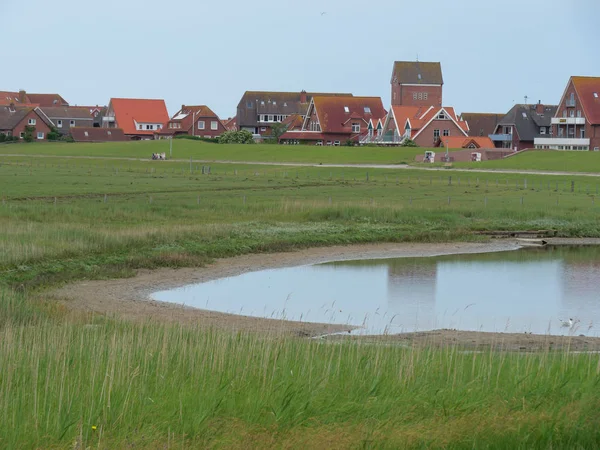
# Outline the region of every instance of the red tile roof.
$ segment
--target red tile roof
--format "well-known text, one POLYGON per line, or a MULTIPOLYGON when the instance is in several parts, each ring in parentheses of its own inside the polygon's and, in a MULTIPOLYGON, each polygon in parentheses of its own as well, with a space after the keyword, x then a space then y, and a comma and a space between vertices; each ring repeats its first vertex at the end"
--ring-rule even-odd
POLYGON ((494 149, 495 147, 493 141, 488 137, 474 137, 452 136, 441 136, 441 146, 444 147, 448 146, 448 148, 452 149, 467 148, 473 143, 477 148, 484 149, 494 149))
POLYGON ((351 121, 363 121, 361 130, 366 130, 366 126, 371 119, 380 119, 386 116, 387 113, 383 106, 381 98, 377 97, 314 97, 313 102, 318 116, 321 129, 323 133, 351 133, 352 126, 351 121))
POLYGON ((600 77, 584 77, 574 76, 571 79, 583 108, 586 117, 589 122, 594 125, 600 124, 600 77))
POLYGON ((70 129, 70 133, 75 142, 105 142, 126 141, 130 140, 125 135, 122 129, 116 128, 78 127, 74 127, 70 129))
POLYGON ((227 131, 237 131, 237 118, 235 117, 222 121, 223 125, 227 131))
POLYGON ((282 123, 287 126, 287 130, 290 131, 297 131, 301 130, 303 126, 304 120, 303 116, 299 114, 292 114, 283 121, 282 123))
POLYGON ((27 93, 27 98, 28 96, 30 102, 34 104, 45 107, 60 106, 69 106, 68 102, 58 94, 33 94, 27 93))
POLYGON ((412 137, 415 137, 431 121, 444 109, 447 114, 467 136, 469 129, 468 124, 459 118, 453 107, 427 107, 405 106, 392 106, 393 112, 399 132, 403 135, 407 119, 410 124, 412 137))
POLYGON ((136 123, 143 123, 160 124, 164 126, 169 120, 167 109, 164 100, 138 99, 134 99, 112 98, 110 104, 109 109, 113 109, 118 127, 122 128, 126 135, 153 135, 155 131, 149 130, 137 130, 136 123))
POLYGON ((167 134, 172 134, 175 132, 187 132, 191 131, 192 125, 193 122, 199 119, 210 119, 220 121, 219 117, 206 105, 194 106, 190 106, 182 105, 182 107, 164 126, 162 131, 167 134), (173 129, 169 129, 169 123, 176 123, 181 124, 181 128, 173 129))

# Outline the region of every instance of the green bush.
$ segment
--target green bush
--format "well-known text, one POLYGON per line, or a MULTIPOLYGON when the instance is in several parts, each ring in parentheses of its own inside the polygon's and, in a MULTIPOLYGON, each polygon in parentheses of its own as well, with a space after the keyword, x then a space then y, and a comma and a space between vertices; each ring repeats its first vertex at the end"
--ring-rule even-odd
POLYGON ((224 144, 254 144, 253 134, 245 130, 239 131, 228 131, 222 134, 219 138, 219 143, 224 144))
POLYGON ((35 127, 31 126, 26 126, 25 129, 24 138, 23 138, 25 142, 30 143, 34 141, 34 137, 35 127))
POLYGON ((418 147, 418 146, 413 140, 409 139, 405 139, 401 144, 400 146, 403 147, 418 147))

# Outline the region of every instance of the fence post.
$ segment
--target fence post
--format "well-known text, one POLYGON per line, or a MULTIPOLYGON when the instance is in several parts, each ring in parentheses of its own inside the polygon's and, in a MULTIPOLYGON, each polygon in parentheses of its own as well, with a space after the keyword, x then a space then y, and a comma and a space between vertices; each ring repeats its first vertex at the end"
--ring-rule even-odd
POLYGON ((104 203, 107 203, 107 194, 105 194, 104 197, 104 203))
POLYGON ((571 182, 571 192, 573 193, 575 189, 575 182, 573 179, 571 182))
POLYGON ((451 186, 452 184, 452 176, 449 176, 448 182, 448 186, 451 186))
POLYGON ((366 180, 368 183, 369 179, 369 174, 367 171, 366 176, 366 180))

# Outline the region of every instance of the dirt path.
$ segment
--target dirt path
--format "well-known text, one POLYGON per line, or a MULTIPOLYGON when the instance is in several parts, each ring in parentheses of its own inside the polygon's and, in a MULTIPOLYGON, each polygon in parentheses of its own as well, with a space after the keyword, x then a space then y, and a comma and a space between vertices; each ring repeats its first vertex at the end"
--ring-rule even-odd
POLYGON ((264 254, 255 254, 220 260, 204 268, 140 270, 135 278, 78 282, 50 292, 51 297, 60 301, 72 310, 137 320, 154 319, 164 321, 173 321, 234 329, 268 331, 276 330, 306 336, 316 336, 330 333, 351 330, 347 325, 312 324, 253 318, 190 308, 151 300, 149 296, 153 292, 266 269, 286 267, 345 260, 434 256, 463 253, 477 253, 513 250, 519 248, 514 242, 497 241, 493 243, 400 244, 380 244, 318 248, 286 253, 264 254))
MULTIPOLYGON (((402 170, 414 170, 440 172, 488 173, 501 174, 565 176, 600 177, 600 173, 557 171, 502 169, 458 169, 454 168, 450 169, 439 167, 433 167, 429 168, 412 166, 404 164, 329 164, 286 162, 244 161, 192 159, 192 163, 201 164, 232 164, 266 166, 328 168, 348 168, 371 169, 402 170)), ((93 159, 100 160, 135 161, 144 161, 151 162, 149 158, 118 157, 96 156, 70 156, 46 155, 2 154, 0 152, 0 157, 48 158, 69 159, 77 159, 88 160, 93 159)), ((170 159, 169 162, 185 163, 189 163, 190 159, 170 159)), ((155 162, 160 165, 160 160, 155 162)))

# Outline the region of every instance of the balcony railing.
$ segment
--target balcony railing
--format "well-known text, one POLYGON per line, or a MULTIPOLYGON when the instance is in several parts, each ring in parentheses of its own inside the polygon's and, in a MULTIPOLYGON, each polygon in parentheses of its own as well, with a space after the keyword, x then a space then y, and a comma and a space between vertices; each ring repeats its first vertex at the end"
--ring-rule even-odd
POLYGON ((551 119, 551 123, 554 125, 585 125, 586 121, 586 119, 582 117, 570 117, 566 118, 562 117, 556 117, 551 119))
POLYGON ((590 138, 559 137, 539 137, 534 140, 534 146, 549 146, 553 148, 560 146, 566 147, 567 146, 590 146, 590 138))
POLYGON ((501 142, 512 141, 513 139, 513 135, 511 134, 491 134, 493 135, 489 135, 490 139, 495 142, 501 142))

